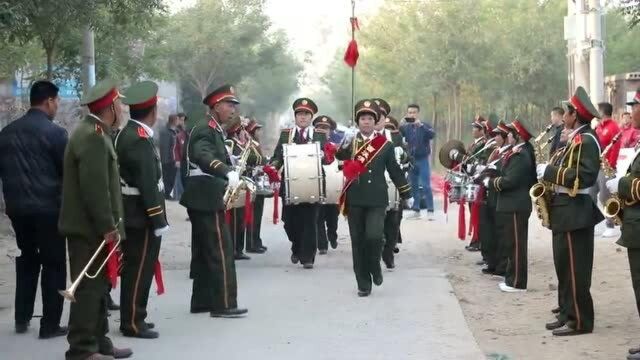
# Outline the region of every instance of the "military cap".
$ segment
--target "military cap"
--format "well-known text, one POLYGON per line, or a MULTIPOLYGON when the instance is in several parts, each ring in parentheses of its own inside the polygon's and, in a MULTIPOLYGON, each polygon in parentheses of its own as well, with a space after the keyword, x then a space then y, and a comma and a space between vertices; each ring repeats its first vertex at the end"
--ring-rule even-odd
POLYGON ((385 128, 387 129, 394 130, 398 130, 399 126, 399 124, 398 120, 394 117, 390 115, 389 114, 386 118, 385 123, 385 128))
POLYGON ((626 105, 631 106, 638 104, 640 104, 640 88, 638 88, 633 99, 629 102, 626 103, 626 105))
POLYGON ((295 100, 292 106, 294 113, 297 113, 302 111, 312 113, 310 114, 314 115, 318 112, 318 108, 314 101, 308 98, 300 98, 296 100, 295 100))
POLYGON ((144 81, 135 83, 128 88, 123 92, 124 97, 123 102, 125 105, 129 105, 130 110, 139 110, 151 108, 157 104, 158 85, 152 81, 144 81))
POLYGON ((254 134, 256 130, 262 128, 263 126, 259 123, 257 122, 253 119, 251 119, 245 128, 250 134, 254 134))
POLYGON ((80 105, 87 106, 92 113, 99 111, 113 104, 116 99, 123 97, 119 92, 117 88, 117 82, 112 79, 109 79, 98 82, 84 93, 81 100, 80 105))
POLYGON ((225 101, 226 102, 232 102, 238 104, 240 103, 236 95, 235 88, 231 85, 226 84, 214 90, 206 96, 203 100, 204 104, 211 108, 215 106, 217 103, 225 101))
POLYGON ((456 149, 461 155, 466 155, 465 145, 459 140, 450 140, 442 146, 439 151, 438 156, 440 163, 447 169, 452 169, 454 165, 454 160, 452 160, 450 154, 452 150, 456 149))
POLYGON ((486 118, 485 120, 482 116, 476 116, 476 117, 472 123, 471 122, 471 126, 481 129, 487 130, 486 129, 486 127, 484 123, 486 122, 486 118))
POLYGON ((517 118, 511 122, 507 127, 511 129, 517 133, 523 141, 528 141, 532 136, 531 128, 525 120, 517 118))
POLYGON ((315 127, 325 126, 330 127, 331 130, 336 130, 337 126, 336 122, 330 117, 326 115, 321 115, 319 116, 318 116, 313 120, 312 125, 315 127))
POLYGON ((507 134, 508 134, 510 130, 506 123, 504 121, 500 120, 499 120, 497 124, 493 129, 491 132, 494 134, 502 133, 506 135, 507 134))
POLYGON ((372 99, 380 109, 385 115, 389 115, 391 113, 391 109, 389 103, 383 99, 379 98, 372 99))
POLYGON ((360 115, 364 114, 368 114, 373 115, 376 123, 379 121, 379 108, 376 103, 372 100, 368 99, 364 99, 359 101, 355 106, 355 113, 356 123, 358 123, 360 115))
POLYGON ((602 118, 598 111, 594 106, 591 101, 586 91, 583 87, 579 86, 576 90, 573 96, 568 100, 561 103, 566 112, 570 107, 575 109, 578 114, 583 118, 588 121, 590 121, 594 118, 602 118))
POLYGON ((237 132, 242 128, 242 124, 241 117, 237 115, 233 117, 225 124, 225 129, 228 135, 229 134, 233 134, 237 132))

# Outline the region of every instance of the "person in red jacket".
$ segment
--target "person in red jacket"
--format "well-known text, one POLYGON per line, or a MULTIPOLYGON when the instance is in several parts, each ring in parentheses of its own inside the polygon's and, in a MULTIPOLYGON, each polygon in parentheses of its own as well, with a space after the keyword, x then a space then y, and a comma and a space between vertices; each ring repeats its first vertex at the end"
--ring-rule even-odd
MULTIPOLYGON (((602 151, 611 144, 613 139, 622 131, 616 121, 612 118, 613 108, 611 104, 607 102, 602 102, 598 104, 599 113, 603 115, 603 120, 599 122, 595 129, 599 142, 602 151)), ((602 171, 598 174, 597 184, 598 198, 603 205, 611 195, 605 184, 607 180, 602 171)), ((611 167, 615 169, 617 160, 621 145, 621 141, 617 141, 610 149, 607 154, 605 159, 611 167)), ((612 219, 606 218, 606 229, 602 235, 604 238, 619 236, 612 219)))

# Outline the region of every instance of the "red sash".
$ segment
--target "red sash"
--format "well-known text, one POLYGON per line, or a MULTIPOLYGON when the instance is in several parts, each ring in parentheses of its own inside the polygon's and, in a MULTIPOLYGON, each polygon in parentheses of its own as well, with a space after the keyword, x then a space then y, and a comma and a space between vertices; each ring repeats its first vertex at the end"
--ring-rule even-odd
POLYGON ((346 180, 339 198, 339 204, 342 214, 346 216, 347 215, 345 206, 347 190, 362 173, 366 172, 368 164, 374 160, 386 143, 387 141, 385 136, 378 134, 360 147, 355 154, 353 160, 345 160, 343 168, 343 173, 346 180))

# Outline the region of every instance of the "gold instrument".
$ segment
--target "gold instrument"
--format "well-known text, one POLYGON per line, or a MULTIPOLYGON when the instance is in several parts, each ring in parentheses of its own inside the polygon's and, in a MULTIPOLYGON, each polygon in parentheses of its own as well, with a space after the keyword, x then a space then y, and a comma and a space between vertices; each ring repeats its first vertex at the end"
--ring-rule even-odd
MULTIPOLYGON (((609 199, 605 202, 603 212, 606 217, 612 219, 616 225, 620 225, 622 221, 621 215, 622 215, 621 211, 624 203, 622 202, 617 193, 613 193, 609 199)), ((604 176, 608 180, 615 178, 616 174, 616 170, 614 169, 606 158, 606 156, 612 148, 619 140, 622 134, 622 130, 613 138, 611 142, 603 151, 601 155, 601 165, 604 176)))
MULTIPOLYGON (((530 196, 534 202, 535 207, 538 217, 541 221, 542 225, 547 228, 550 228, 550 216, 549 218, 550 196, 549 185, 541 180, 534 184, 529 191, 530 196)), ((540 143, 553 127, 553 125, 550 125, 545 128, 543 132, 536 137, 533 142, 534 151, 536 162, 536 164, 546 163, 546 157, 543 151, 547 144, 553 140, 553 137, 549 138, 544 144, 540 143)))
POLYGON ((255 182, 250 178, 242 175, 246 170, 248 158, 252 150, 251 144, 247 143, 241 154, 239 160, 232 169, 240 174, 240 181, 237 186, 233 187, 228 185, 222 198, 226 209, 229 210, 238 199, 243 189, 255 194, 256 188, 255 182))

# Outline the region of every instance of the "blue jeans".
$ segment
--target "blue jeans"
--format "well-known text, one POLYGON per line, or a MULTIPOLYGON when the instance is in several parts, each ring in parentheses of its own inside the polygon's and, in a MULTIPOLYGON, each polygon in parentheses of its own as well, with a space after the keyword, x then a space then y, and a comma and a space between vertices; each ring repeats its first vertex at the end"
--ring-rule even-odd
POLYGON ((413 169, 409 173, 409 181, 412 187, 412 195, 414 200, 412 209, 415 211, 420 211, 421 200, 424 195, 427 211, 433 212, 434 210, 433 196, 431 187, 430 168, 429 160, 427 157, 422 159, 416 159, 413 169), (421 194, 420 185, 422 185, 424 194, 421 194))
POLYGON ((184 191, 184 188, 182 182, 182 175, 180 169, 177 170, 176 173, 173 191, 173 198, 177 201, 179 201, 184 191))

